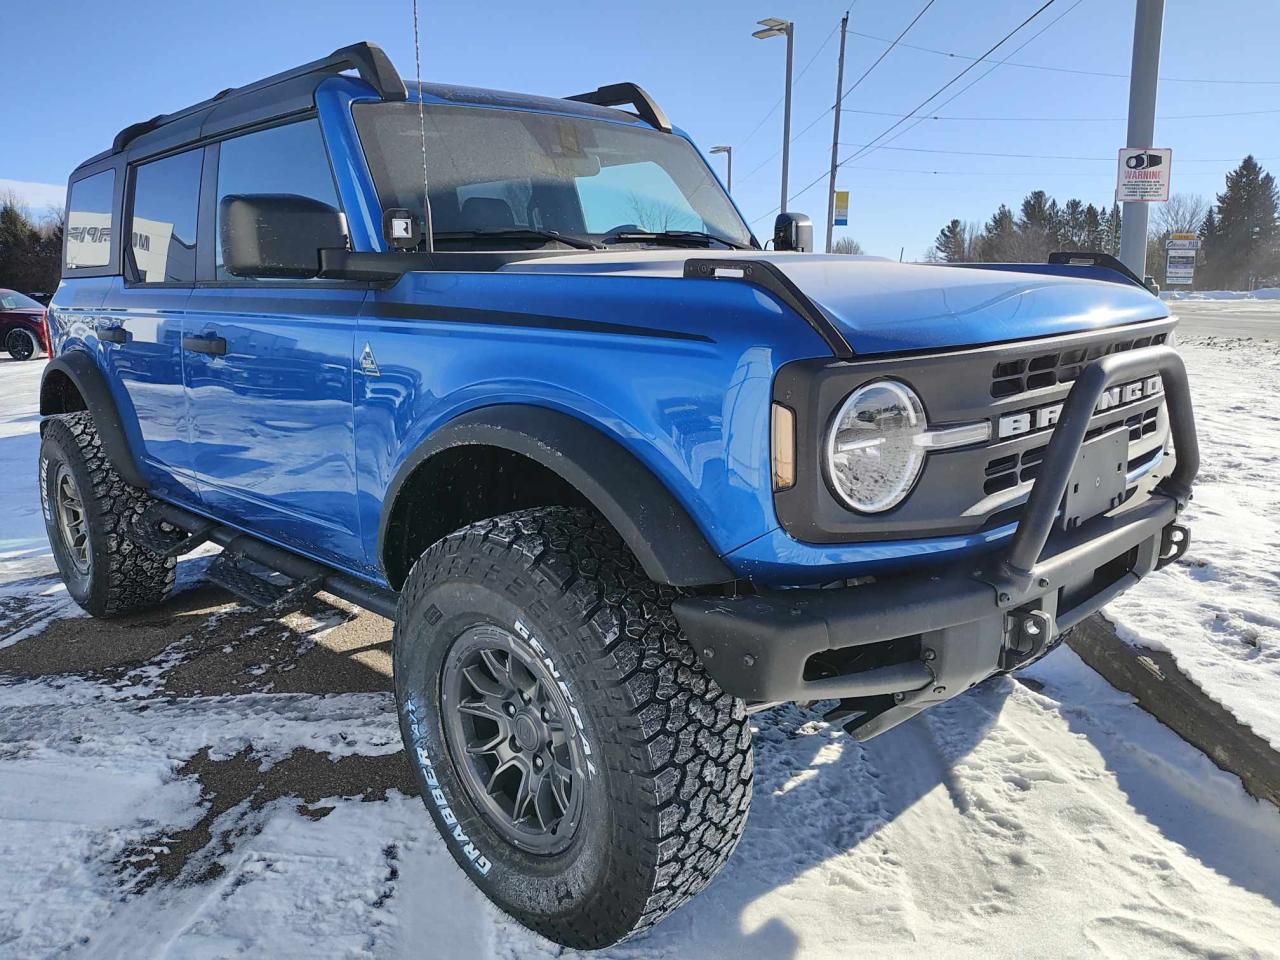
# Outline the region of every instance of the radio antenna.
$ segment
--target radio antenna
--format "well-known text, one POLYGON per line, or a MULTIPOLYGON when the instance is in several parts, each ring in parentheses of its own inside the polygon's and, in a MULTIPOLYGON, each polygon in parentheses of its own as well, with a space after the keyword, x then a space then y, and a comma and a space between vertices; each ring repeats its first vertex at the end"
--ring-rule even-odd
POLYGON ((434 251, 432 220, 428 186, 428 168, 425 132, 425 116, 421 75, 420 30, 417 0, 412 0, 413 24, 416 78, 418 90, 418 108, 423 169, 423 229, 425 250, 429 253, 434 251))

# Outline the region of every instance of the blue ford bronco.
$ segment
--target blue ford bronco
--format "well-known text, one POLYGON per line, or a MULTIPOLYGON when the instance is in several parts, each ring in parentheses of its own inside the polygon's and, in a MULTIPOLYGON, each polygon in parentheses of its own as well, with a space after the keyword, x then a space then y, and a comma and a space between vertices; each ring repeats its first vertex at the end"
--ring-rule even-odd
POLYGON ((206 576, 250 602, 278 611, 322 590, 394 620, 394 686, 401 733, 426 806, 460 868, 504 911, 561 944, 599 948, 646 929, 702 889, 726 862, 744 829, 753 781, 749 714, 783 702, 817 703, 864 740, 1053 649, 1071 627, 1187 547, 1179 521, 1199 458, 1185 374, 1166 309, 1122 266, 1105 255, 1067 252, 1039 265, 930 266, 812 253, 808 218, 784 212, 764 250, 696 148, 641 88, 624 82, 563 99, 433 84, 406 85, 379 47, 363 44, 125 129, 69 178, 63 279, 50 310, 54 352, 41 386, 40 490, 53 553, 71 596, 93 616, 122 616, 160 603, 174 586, 175 558, 208 541, 223 547, 206 576))

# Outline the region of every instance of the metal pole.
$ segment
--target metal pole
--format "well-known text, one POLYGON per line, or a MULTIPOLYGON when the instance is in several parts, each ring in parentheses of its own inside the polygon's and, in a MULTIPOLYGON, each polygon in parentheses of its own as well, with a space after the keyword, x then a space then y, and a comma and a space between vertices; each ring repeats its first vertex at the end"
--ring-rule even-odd
MULTIPOLYGON (((1160 56, 1164 0, 1137 0, 1132 58, 1126 147, 1153 147, 1157 88, 1160 56)), ((1120 252, 1120 260, 1141 278, 1146 275, 1146 252, 1149 215, 1149 204, 1145 202, 1126 202, 1123 206, 1120 252)))
POLYGON ((835 106, 834 111, 833 134, 828 195, 828 206, 825 253, 832 253, 835 204, 836 180, 843 91, 843 80, 848 12, 842 18, 838 63, 835 106))
POLYGON ((731 196, 732 192, 732 146, 726 148, 727 172, 727 191, 731 196))
POLYGON ((789 157, 791 119, 793 59, 794 45, 794 23, 788 22, 786 26, 787 51, 786 56, 786 75, 782 161, 780 214, 787 212, 788 192, 789 157))

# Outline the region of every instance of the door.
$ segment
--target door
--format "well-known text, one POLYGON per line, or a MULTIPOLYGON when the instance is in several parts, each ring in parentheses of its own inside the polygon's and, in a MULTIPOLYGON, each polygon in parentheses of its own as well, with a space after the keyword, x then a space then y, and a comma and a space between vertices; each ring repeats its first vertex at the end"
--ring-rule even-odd
POLYGON ((158 493, 180 500, 193 501, 197 496, 190 463, 188 410, 182 374, 183 354, 181 347, 185 309, 195 280, 199 196, 204 149, 198 148, 130 168, 125 196, 124 277, 113 279, 94 326, 104 367, 114 388, 124 424, 138 431, 144 465, 158 493))
POLYGON ((186 393, 190 413, 192 464, 207 511, 277 542, 350 568, 363 558, 356 504, 352 394, 352 370, 356 317, 366 294, 364 286, 324 281, 280 281, 238 278, 226 273, 221 254, 220 201, 229 194, 298 194, 340 207, 317 121, 308 119, 221 141, 206 177, 206 220, 213 223, 209 281, 198 284, 189 301, 183 340, 186 393))

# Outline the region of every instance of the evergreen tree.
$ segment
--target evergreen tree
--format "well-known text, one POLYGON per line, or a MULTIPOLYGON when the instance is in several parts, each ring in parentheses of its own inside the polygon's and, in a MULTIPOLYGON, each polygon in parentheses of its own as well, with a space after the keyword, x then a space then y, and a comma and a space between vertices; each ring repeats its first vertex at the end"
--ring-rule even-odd
POLYGON ((936 250, 941 260, 952 263, 967 261, 967 231, 965 225, 958 219, 952 219, 939 233, 935 243, 936 250))
POLYGON ((14 196, 9 196, 0 202, 0 286, 25 292, 44 289, 40 275, 39 262, 40 235, 23 208, 14 196))
POLYGON ((1213 242, 1218 233, 1218 222, 1214 208, 1210 207, 1202 223, 1198 232, 1202 245, 1196 269, 1196 286, 1201 289, 1220 289, 1220 267, 1216 255, 1216 250, 1213 242))
POLYGON ((1002 204, 987 222, 984 228, 981 245, 981 260, 988 262, 1008 262, 1017 260, 1018 237, 1016 225, 1011 211, 1007 205, 1002 204))
POLYGON ((1274 176, 1264 172, 1253 156, 1247 156, 1236 169, 1227 175, 1225 191, 1217 195, 1216 217, 1205 237, 1207 280, 1212 278, 1214 286, 1225 289, 1249 289, 1280 274, 1280 198, 1274 176))
POLYGON ((1084 204, 1078 198, 1071 198, 1062 206, 1061 227, 1059 239, 1065 248, 1076 250, 1087 248, 1084 204))
POLYGON ((1083 249, 1090 251, 1102 251, 1105 245, 1106 223, 1106 214, 1105 209, 1101 210, 1091 203, 1085 209, 1082 216, 1082 228, 1083 236, 1082 243, 1083 249))

